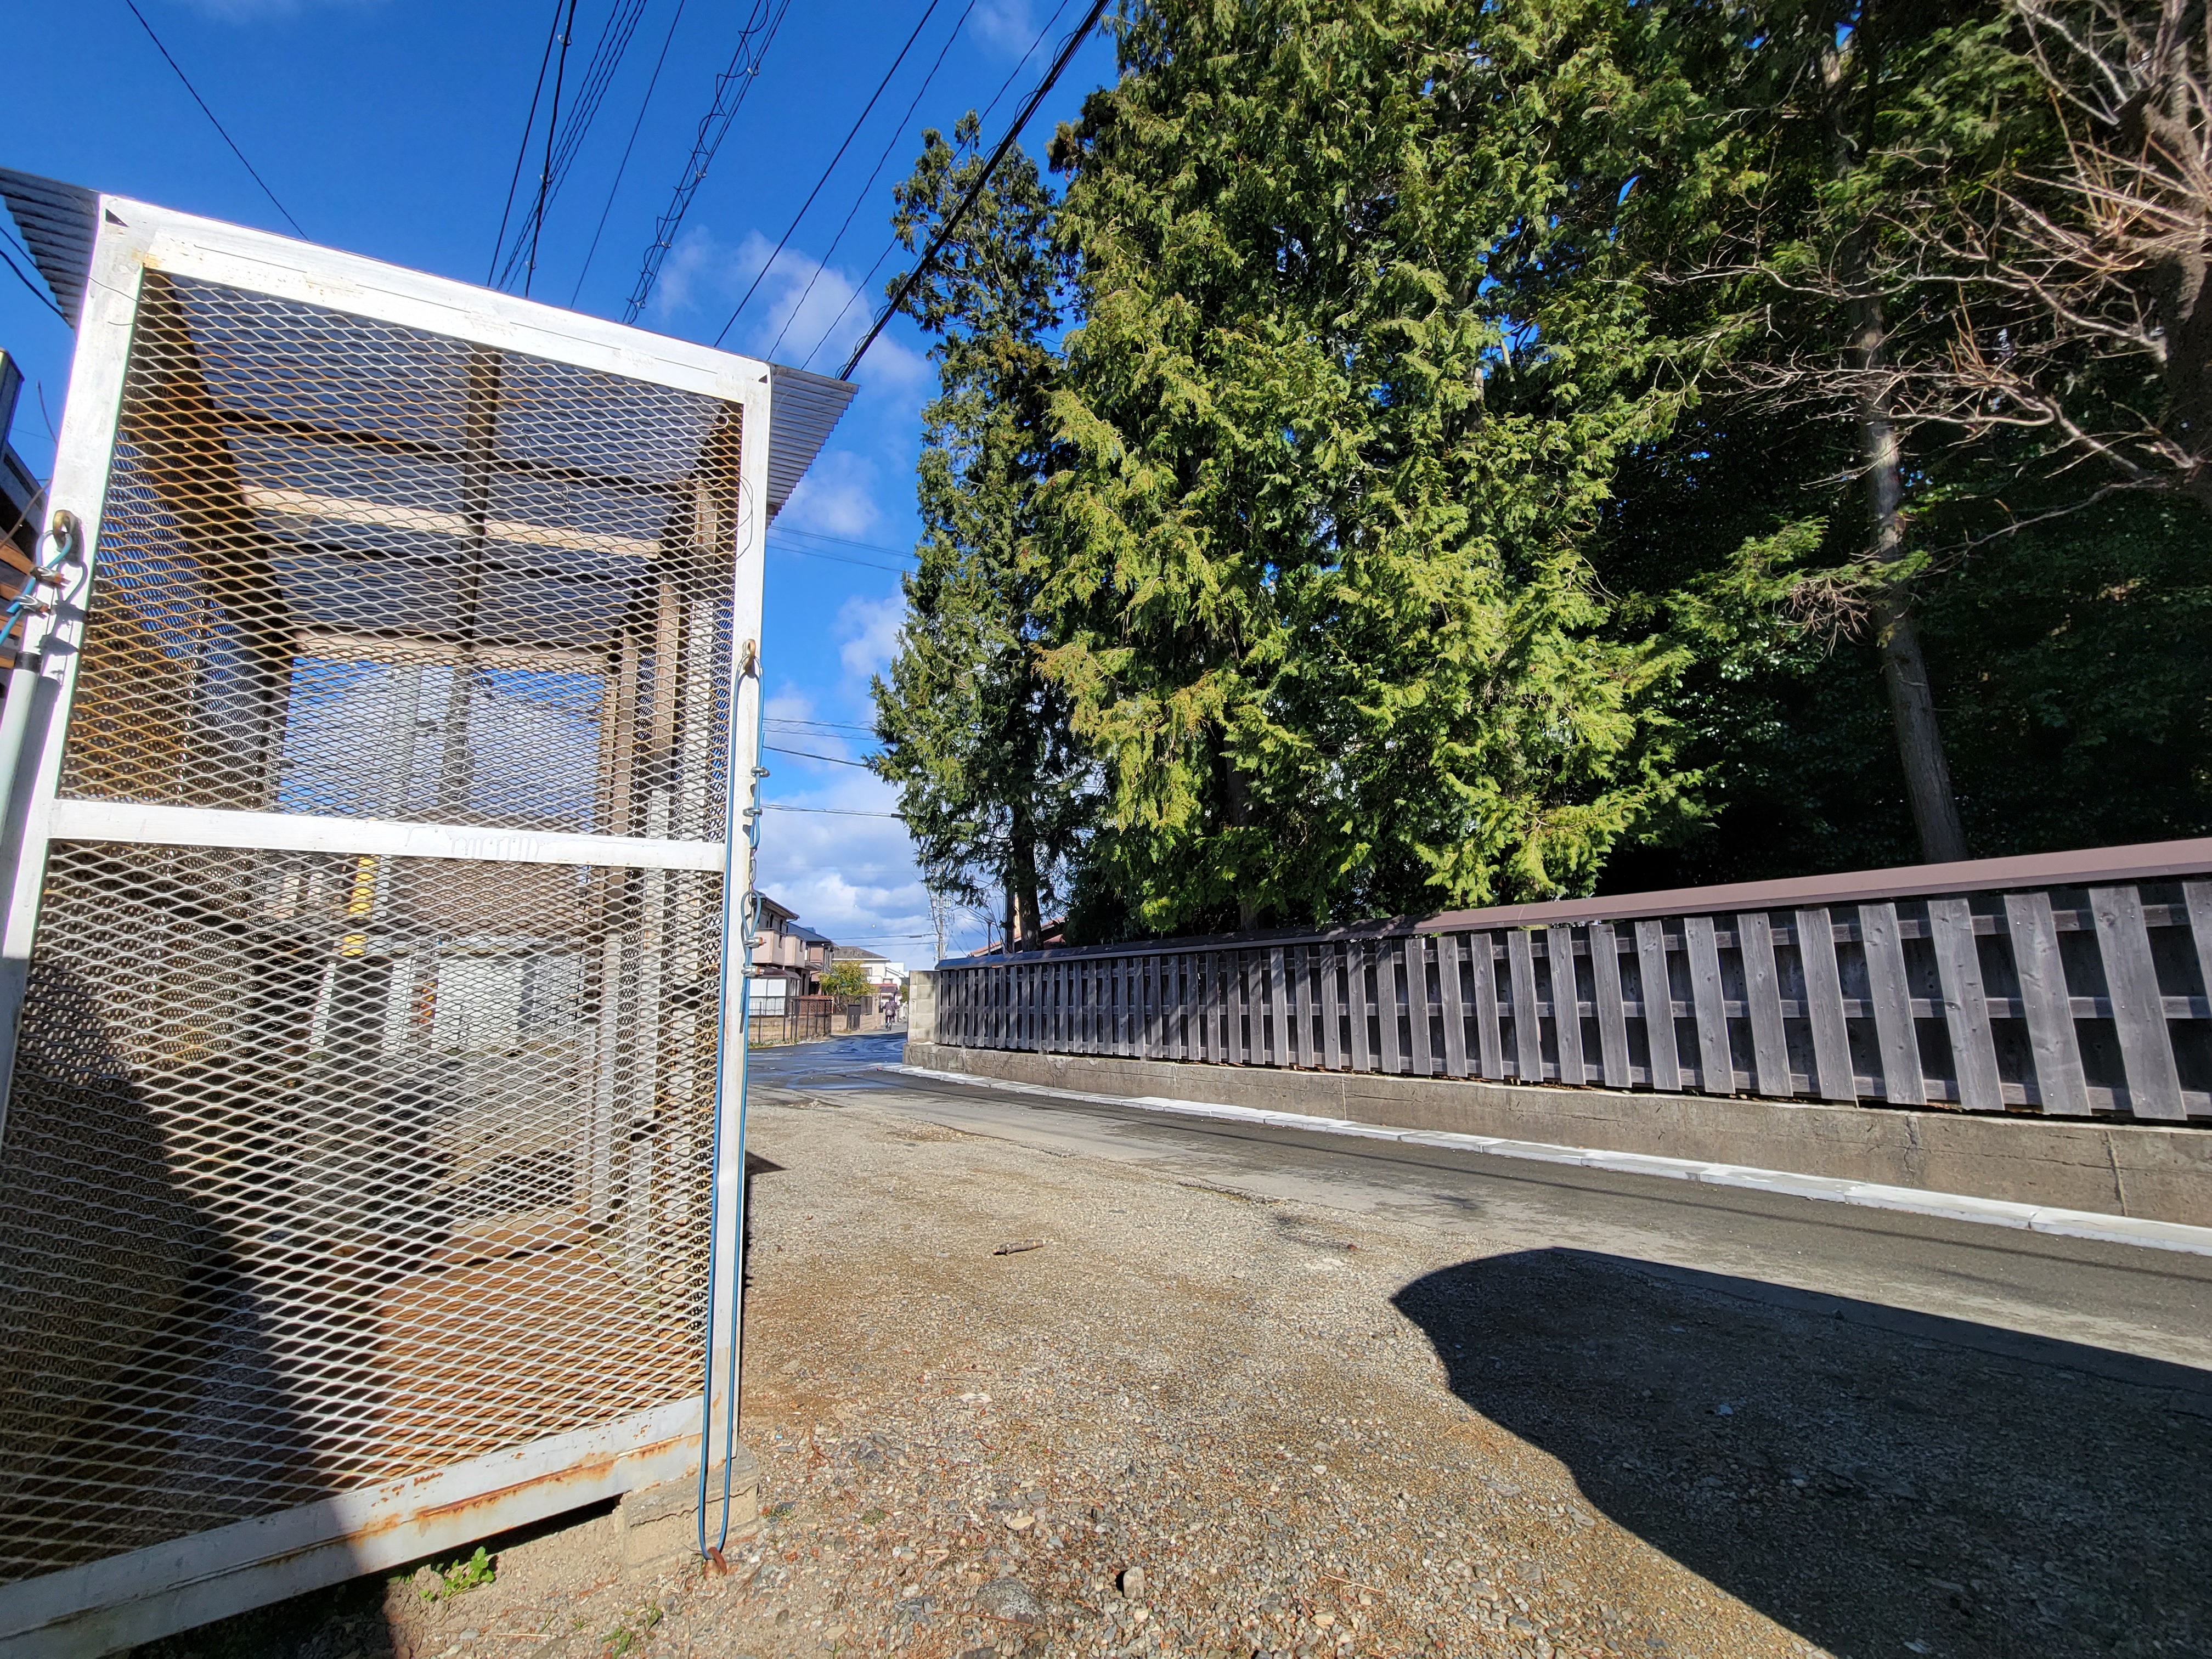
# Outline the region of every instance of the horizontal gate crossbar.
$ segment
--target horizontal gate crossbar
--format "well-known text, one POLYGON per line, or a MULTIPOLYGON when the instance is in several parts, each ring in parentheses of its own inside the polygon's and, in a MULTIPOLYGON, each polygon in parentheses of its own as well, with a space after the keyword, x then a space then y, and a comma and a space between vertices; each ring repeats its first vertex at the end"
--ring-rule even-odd
POLYGON ((312 817, 300 815, 79 799, 57 799, 52 805, 47 834, 53 840, 478 860, 495 862, 720 872, 726 857, 724 843, 435 824, 412 821, 312 817))
POLYGON ((680 1400, 587 1429, 569 1431, 409 1477, 0 1586, 0 1659, 22 1655, 95 1654, 108 1650, 114 1632, 141 1642, 201 1622, 207 1601, 224 1613, 267 1598, 223 1591, 222 1581, 255 1574, 276 1575, 280 1595, 403 1564, 438 1550, 641 1486, 679 1478, 697 1468, 697 1401, 680 1400), (335 1545, 343 1554, 329 1566, 308 1559, 335 1545), (283 1579, 291 1563, 305 1565, 305 1577, 283 1579))

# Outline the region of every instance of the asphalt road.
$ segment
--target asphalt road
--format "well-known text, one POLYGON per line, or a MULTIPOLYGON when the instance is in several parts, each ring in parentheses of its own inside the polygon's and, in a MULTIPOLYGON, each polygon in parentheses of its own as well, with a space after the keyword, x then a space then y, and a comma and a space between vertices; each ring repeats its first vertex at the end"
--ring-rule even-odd
POLYGON ((1538 1248, 1596 1252, 1653 1277, 1678 1276, 1723 1293, 2162 1391, 2185 1413, 2212 1418, 2212 1258, 1752 1191, 1222 1120, 1182 1118, 1085 1100, 915 1077, 896 1071, 902 1039, 875 1035, 755 1054, 751 1084, 765 1096, 866 1091, 872 1102, 927 1121, 1052 1152, 1142 1164, 1185 1183, 1261 1198, 1323 1204, 1352 1213, 1382 1212, 1446 1233, 1480 1231, 1538 1248))

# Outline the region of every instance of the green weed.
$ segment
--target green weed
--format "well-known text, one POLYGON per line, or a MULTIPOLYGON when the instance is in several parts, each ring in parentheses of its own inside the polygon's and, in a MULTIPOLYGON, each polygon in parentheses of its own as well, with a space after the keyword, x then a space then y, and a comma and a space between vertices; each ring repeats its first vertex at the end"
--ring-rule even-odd
POLYGON ((430 1578, 418 1585, 423 1600, 434 1602, 495 1582, 496 1567, 483 1547, 478 1546, 471 1556, 440 1566, 434 1565, 429 1568, 430 1578))

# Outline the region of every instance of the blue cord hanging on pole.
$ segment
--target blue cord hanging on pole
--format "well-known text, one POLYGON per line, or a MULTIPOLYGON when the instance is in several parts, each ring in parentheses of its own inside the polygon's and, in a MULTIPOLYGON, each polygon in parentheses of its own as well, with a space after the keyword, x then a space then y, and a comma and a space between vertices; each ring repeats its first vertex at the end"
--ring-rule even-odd
MULTIPOLYGON (((720 1519, 715 1542, 707 1541, 707 1520, 712 1455, 714 1353, 713 1323, 716 1304, 718 1256, 710 1242, 706 1298, 707 1324, 703 1350, 700 1467, 697 1489, 696 1538, 700 1555, 718 1569, 724 1568, 722 1551, 727 1541, 741 1384, 740 1367, 744 1283, 746 1101, 750 1067, 742 1067, 736 1103, 735 1148, 739 1194, 737 1232, 732 1252, 737 1282, 733 1289, 727 1358, 720 1519)), ((735 1020, 736 1041, 749 1042, 750 960, 759 897, 752 884, 757 870, 761 810, 757 799, 758 781, 769 773, 756 763, 745 776, 732 766, 726 808, 724 902, 739 905, 739 939, 746 961, 740 964, 735 1020), (727 829, 741 820, 748 853, 746 891, 735 895, 733 860, 737 839, 727 829)), ((732 1035, 726 1000, 717 1048, 710 1193, 720 1194, 726 1046, 732 1035)), ((740 677, 758 680, 757 647, 749 641, 740 677)), ((757 696, 756 756, 764 736, 765 697, 757 696)))

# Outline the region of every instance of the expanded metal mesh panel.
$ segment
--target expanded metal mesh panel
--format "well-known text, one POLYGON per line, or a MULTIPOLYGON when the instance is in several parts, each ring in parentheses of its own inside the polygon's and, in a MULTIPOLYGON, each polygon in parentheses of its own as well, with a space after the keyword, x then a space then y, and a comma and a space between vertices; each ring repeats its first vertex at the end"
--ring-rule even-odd
POLYGON ((152 270, 145 275, 126 380, 76 697, 99 717, 73 723, 60 785, 65 796, 186 805, 713 841, 721 839, 730 653, 731 553, 738 520, 738 406, 696 395, 152 270))
POLYGON ((0 1583, 270 1512, 670 1401, 696 1388, 706 1276, 720 939, 720 877, 701 872, 80 843, 52 848, 0 1171, 0 1583))

